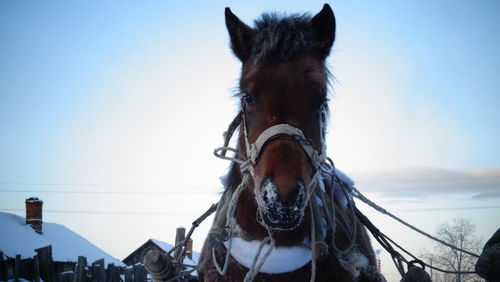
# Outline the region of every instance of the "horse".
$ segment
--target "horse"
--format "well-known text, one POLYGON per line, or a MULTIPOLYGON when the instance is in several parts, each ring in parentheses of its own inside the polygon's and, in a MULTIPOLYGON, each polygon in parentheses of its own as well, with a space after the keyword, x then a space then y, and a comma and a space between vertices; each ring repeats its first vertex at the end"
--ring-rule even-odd
POLYGON ((228 173, 223 180, 225 188, 218 205, 212 226, 203 246, 198 269, 198 280, 206 281, 383 281, 377 270, 375 256, 366 231, 355 215, 354 204, 348 190, 354 183, 335 167, 332 161, 326 155, 325 137, 328 114, 328 88, 331 75, 325 62, 334 43, 336 26, 335 16, 330 6, 326 3, 320 12, 313 16, 306 14, 279 15, 275 13, 265 13, 256 21, 253 28, 241 21, 229 8, 225 8, 225 20, 233 53, 242 63, 238 94, 240 111, 225 133, 224 146, 215 150, 215 156, 232 161, 228 173), (234 132, 238 132, 236 148, 228 146, 234 132))

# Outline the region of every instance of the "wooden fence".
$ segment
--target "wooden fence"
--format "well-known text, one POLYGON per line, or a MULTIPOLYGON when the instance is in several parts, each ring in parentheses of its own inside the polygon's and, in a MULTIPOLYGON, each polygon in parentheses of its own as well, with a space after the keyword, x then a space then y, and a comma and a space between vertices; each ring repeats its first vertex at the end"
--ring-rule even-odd
POLYGON ((41 280, 49 282, 85 282, 89 281, 96 282, 142 282, 151 281, 148 277, 148 273, 142 264, 138 264, 126 267, 115 266, 114 264, 108 264, 106 268, 103 258, 88 265, 86 258, 82 256, 78 257, 78 262, 54 262, 52 259, 52 247, 49 246, 35 250, 36 254, 33 258, 23 259, 18 255, 14 258, 9 258, 5 259, 3 253, 0 251, 0 281, 6 281, 12 279, 16 281, 23 279, 31 281, 40 282, 41 280))

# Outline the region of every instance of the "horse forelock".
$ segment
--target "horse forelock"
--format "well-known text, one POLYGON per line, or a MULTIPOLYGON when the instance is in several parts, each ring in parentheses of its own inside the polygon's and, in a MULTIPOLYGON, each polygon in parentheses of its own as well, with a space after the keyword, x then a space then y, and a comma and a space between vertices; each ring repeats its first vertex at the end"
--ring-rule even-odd
POLYGON ((251 58, 257 62, 272 60, 274 61, 278 60, 283 61, 290 59, 295 54, 312 50, 314 46, 311 36, 310 25, 311 16, 307 13, 303 14, 293 14, 286 17, 276 13, 264 13, 261 17, 255 21, 255 27, 256 35, 253 43, 252 54, 251 58))

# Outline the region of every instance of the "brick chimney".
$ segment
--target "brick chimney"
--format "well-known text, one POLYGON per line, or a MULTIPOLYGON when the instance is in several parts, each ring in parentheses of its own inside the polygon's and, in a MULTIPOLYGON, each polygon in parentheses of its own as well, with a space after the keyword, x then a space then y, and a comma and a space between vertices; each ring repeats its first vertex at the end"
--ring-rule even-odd
POLYGON ((42 234, 42 211, 43 201, 39 199, 36 197, 31 197, 25 200, 26 208, 26 224, 31 226, 37 233, 42 234))

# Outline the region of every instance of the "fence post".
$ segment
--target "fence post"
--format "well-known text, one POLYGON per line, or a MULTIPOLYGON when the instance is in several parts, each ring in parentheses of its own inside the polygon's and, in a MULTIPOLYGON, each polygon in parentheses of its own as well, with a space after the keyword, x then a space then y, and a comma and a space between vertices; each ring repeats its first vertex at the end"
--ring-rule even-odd
POLYGON ((145 282, 147 279, 147 274, 145 269, 143 265, 139 263, 138 263, 133 266, 133 273, 134 279, 133 277, 133 282, 145 282))
POLYGON ((133 268, 130 266, 127 267, 123 269, 124 275, 124 282, 133 282, 133 268))
POLYGON ((45 281, 55 281, 56 277, 54 271, 54 266, 52 258, 52 249, 51 245, 45 247, 34 250, 37 252, 39 261, 40 273, 41 278, 45 281))
POLYGON ((109 263, 106 271, 106 281, 109 282, 120 282, 120 268, 111 263, 110 265, 109 263))
POLYGON ((19 282, 20 275, 21 271, 21 256, 20 254, 16 254, 15 261, 14 272, 14 276, 15 282, 19 282))
POLYGON ((86 280, 86 271, 87 261, 86 257, 82 256, 79 256, 78 259, 75 269, 75 273, 74 282, 85 282, 86 280))
POLYGON ((3 252, 0 251, 0 280, 5 281, 7 281, 7 275, 6 262, 4 260, 4 256, 3 252))
POLYGON ((91 272, 92 277, 92 281, 97 282, 106 282, 106 274, 104 266, 104 259, 99 259, 92 263, 91 272))
POLYGON ((33 278, 35 282, 40 282, 40 267, 39 262, 38 255, 34 255, 33 260, 33 278))

